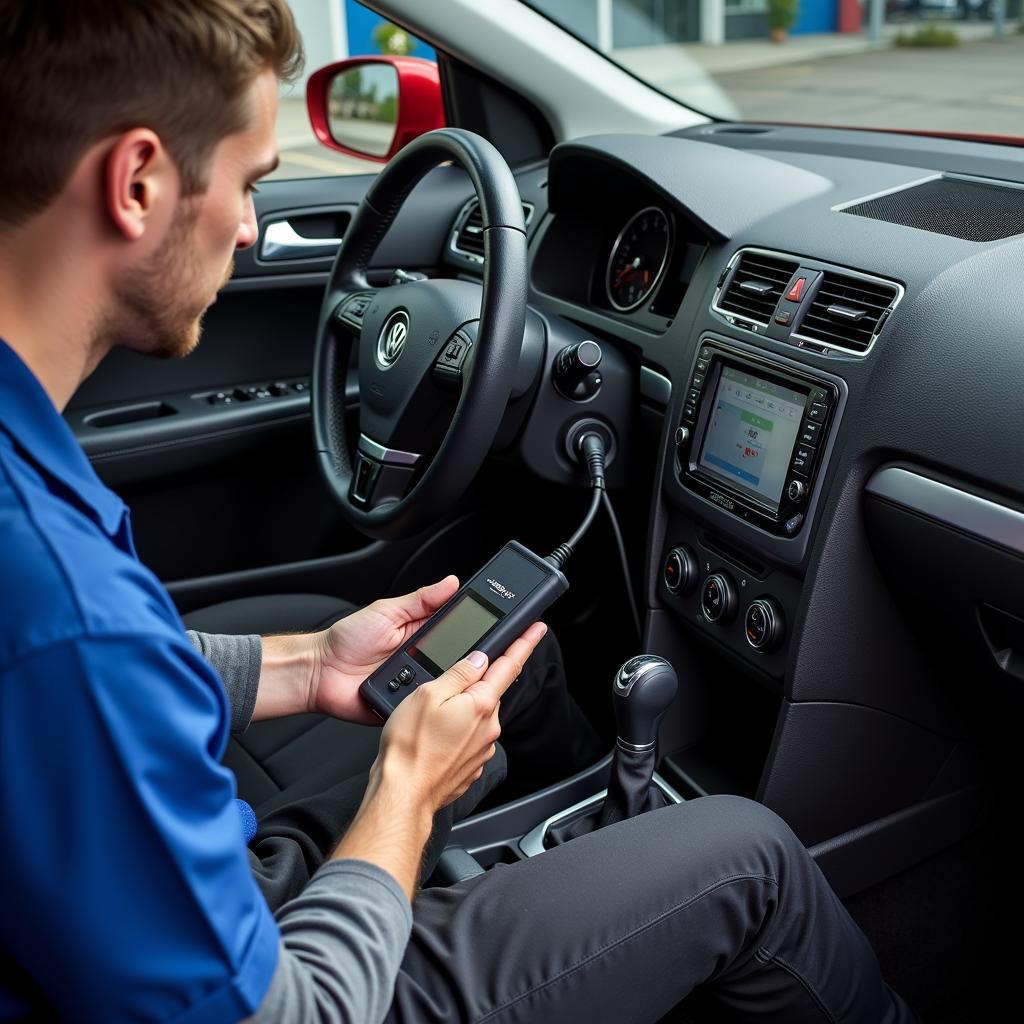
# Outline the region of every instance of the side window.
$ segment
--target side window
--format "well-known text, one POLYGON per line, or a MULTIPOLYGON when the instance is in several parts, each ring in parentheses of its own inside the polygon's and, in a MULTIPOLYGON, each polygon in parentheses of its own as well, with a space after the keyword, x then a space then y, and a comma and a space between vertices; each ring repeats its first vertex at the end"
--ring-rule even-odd
POLYGON ((319 68, 339 60, 367 54, 406 55, 436 61, 436 54, 428 45, 354 0, 288 0, 303 40, 306 58, 303 75, 293 86, 282 86, 279 101, 277 129, 280 165, 268 178, 274 180, 335 175, 377 173, 383 165, 378 162, 360 159, 328 149, 316 140, 307 115, 305 92, 307 78, 319 68))

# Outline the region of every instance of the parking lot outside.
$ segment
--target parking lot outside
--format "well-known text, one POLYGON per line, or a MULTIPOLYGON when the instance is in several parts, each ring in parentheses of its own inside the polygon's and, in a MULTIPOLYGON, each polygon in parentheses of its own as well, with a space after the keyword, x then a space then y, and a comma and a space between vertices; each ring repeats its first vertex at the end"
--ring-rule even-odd
MULTIPOLYGON (((720 43, 665 43, 612 49, 612 58, 654 86, 712 116, 757 121, 788 122, 1024 137, 1024 38, 1019 21, 1008 21, 1001 36, 996 36, 992 21, 908 20, 899 17, 883 26, 880 40, 873 43, 867 28, 860 32, 798 33, 779 45, 766 38, 748 38, 720 43), (939 24, 958 35, 959 45, 938 49, 895 46, 897 33, 910 33, 925 23, 939 24)), ((271 178, 290 178, 377 172, 381 164, 331 151, 314 140, 306 112, 302 85, 282 95, 278 120, 281 165, 271 178)), ((353 46, 369 50, 369 33, 353 37, 353 46)), ((314 63, 324 58, 315 48, 314 63)))

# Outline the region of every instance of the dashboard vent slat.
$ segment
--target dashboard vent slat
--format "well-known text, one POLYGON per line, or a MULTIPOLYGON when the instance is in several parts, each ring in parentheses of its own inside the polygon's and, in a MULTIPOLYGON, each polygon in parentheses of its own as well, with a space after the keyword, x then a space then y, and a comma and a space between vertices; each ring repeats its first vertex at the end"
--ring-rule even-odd
POLYGON ((765 326, 770 322, 777 304, 798 265, 795 261, 789 261, 757 253, 743 252, 726 289, 719 299, 717 305, 722 311, 765 326))
POLYGON ((798 337, 833 347, 858 353, 866 352, 870 346, 883 318, 896 302, 898 287, 878 281, 870 281, 826 271, 821 283, 796 331, 798 337))
MULTIPOLYGON (((475 262, 482 263, 485 249, 482 214, 478 201, 473 199, 463 211, 456 222, 456 228, 453 233, 450 247, 453 252, 472 258, 475 262)), ((529 226, 534 208, 531 203, 522 202, 525 224, 529 226)))

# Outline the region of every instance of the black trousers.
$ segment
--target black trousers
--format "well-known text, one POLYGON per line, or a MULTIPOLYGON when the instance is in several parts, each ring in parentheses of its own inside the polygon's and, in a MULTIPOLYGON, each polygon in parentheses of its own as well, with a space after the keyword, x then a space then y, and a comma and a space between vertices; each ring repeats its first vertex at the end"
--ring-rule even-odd
POLYGON ((414 930, 399 974, 389 1021, 404 1024, 461 1021, 491 1024, 518 1022, 654 1022, 697 987, 704 986, 731 1020, 792 1024, 830 1022, 902 1024, 916 1017, 884 981, 872 948, 786 823, 760 804, 739 797, 717 796, 660 809, 612 826, 515 865, 502 865, 454 887, 422 891, 414 905, 414 930))

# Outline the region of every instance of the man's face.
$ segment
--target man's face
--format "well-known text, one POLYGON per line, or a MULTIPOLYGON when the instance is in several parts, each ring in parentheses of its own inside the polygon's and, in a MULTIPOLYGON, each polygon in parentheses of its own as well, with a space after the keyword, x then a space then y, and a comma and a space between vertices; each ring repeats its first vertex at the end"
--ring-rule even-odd
POLYGON ((254 183, 276 166, 275 120, 277 108, 277 80, 271 71, 264 72, 251 84, 249 98, 251 117, 247 129, 224 138, 214 151, 205 193, 180 199, 173 221, 160 247, 117 283, 114 306, 102 327, 106 342, 165 358, 184 357, 196 347, 200 336, 202 316, 231 275, 234 251, 254 244, 257 234, 252 194, 254 183))

